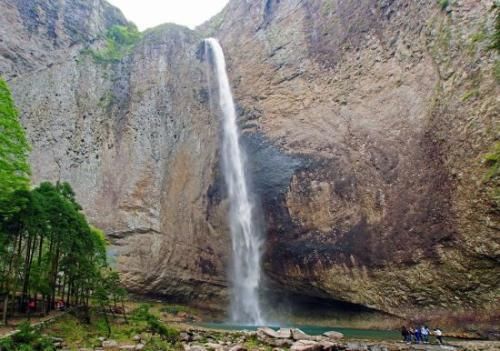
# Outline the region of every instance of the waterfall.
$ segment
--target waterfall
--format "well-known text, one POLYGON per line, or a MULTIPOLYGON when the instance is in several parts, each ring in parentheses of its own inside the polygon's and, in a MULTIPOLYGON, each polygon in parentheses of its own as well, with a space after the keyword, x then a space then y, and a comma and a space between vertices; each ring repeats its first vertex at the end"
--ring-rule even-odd
POLYGON ((232 290, 231 315, 233 322, 255 325, 264 325, 259 301, 259 288, 261 276, 261 268, 260 264, 261 258, 262 234, 258 225, 255 208, 249 193, 250 189, 245 174, 245 158, 240 143, 236 111, 227 74, 224 53, 218 41, 212 37, 204 41, 211 49, 218 85, 219 104, 223 115, 223 143, 221 151, 223 162, 223 171, 229 197, 230 207, 229 217, 232 242, 232 267, 231 274, 232 290))

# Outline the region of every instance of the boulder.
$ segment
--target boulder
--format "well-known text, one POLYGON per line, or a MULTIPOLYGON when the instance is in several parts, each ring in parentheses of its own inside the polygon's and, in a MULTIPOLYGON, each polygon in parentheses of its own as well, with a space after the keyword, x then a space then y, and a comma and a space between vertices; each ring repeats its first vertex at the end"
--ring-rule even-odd
POLYGON ((135 350, 138 351, 140 351, 144 349, 145 348, 145 344, 141 343, 139 343, 135 346, 135 350))
POLYGON ((106 340, 102 341, 102 347, 105 349, 118 349, 118 345, 117 341, 113 340, 106 340))
POLYGON ((192 335, 189 335, 191 334, 185 332, 181 332, 179 336, 180 340, 183 341, 187 342, 192 341, 192 335))
POLYGON ((141 336, 140 335, 136 335, 132 337, 132 340, 138 342, 142 341, 141 340, 141 336))
POLYGON ((293 345, 293 340, 289 339, 279 338, 275 338, 277 339, 272 339, 268 341, 268 344, 271 346, 281 348, 285 348, 289 347, 293 345))
POLYGON ((281 338, 291 339, 292 337, 292 333, 290 328, 280 328, 277 333, 278 337, 281 338))
POLYGON ((334 331, 327 331, 329 332, 324 332, 326 333, 322 334, 330 339, 335 340, 339 340, 343 338, 345 336, 342 333, 334 331))
POLYGON ((189 348, 190 351, 206 351, 208 350, 204 347, 200 345, 191 345, 189 348))
POLYGON ((291 338, 296 341, 303 340, 311 340, 314 338, 301 330, 297 328, 293 328, 292 330, 291 328, 291 338))
POLYGON ((123 345, 119 346, 119 350, 129 351, 136 350, 136 345, 133 345, 129 344, 127 345, 123 345))
POLYGON ((333 351, 337 350, 337 345, 329 341, 324 340, 319 342, 319 346, 320 344, 322 349, 324 351, 333 351))
POLYGON ((223 350, 223 346, 217 343, 210 342, 205 344, 206 349, 211 350, 217 351, 221 351, 223 350))
POLYGON ((236 345, 235 345, 230 348, 229 351, 247 351, 247 348, 242 345, 238 345, 240 344, 236 345))
POLYGON ((348 343, 347 344, 347 350, 356 351, 368 351, 368 345, 357 342, 350 342, 348 343))
POLYGON ((301 340, 294 342, 290 349, 292 351, 318 351, 322 350, 322 345, 319 343, 315 341, 309 340, 301 340))
POLYGON ((262 327, 264 328, 258 328, 257 331, 257 336, 260 338, 280 338, 279 333, 272 329, 267 327, 262 327))

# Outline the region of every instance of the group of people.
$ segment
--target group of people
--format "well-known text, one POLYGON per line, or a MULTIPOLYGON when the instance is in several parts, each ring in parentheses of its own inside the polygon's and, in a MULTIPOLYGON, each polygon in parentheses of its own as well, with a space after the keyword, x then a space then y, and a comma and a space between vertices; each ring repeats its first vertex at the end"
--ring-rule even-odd
POLYGON ((439 344, 443 344, 443 335, 442 331, 438 328, 434 329, 432 333, 427 326, 416 327, 412 328, 413 327, 408 328, 404 325, 401 330, 402 337, 404 342, 411 343, 413 342, 418 344, 422 343, 427 344, 430 342, 430 335, 435 335, 436 339, 439 344))

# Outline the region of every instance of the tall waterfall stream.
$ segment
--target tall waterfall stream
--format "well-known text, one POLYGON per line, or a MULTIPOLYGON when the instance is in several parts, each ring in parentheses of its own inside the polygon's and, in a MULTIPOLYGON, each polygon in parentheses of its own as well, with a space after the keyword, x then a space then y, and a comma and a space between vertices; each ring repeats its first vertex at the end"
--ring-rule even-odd
POLYGON ((250 193, 249 185, 245 173, 245 156, 241 146, 235 106, 227 73, 224 53, 218 41, 213 38, 205 39, 205 43, 211 50, 218 86, 219 105, 223 115, 223 142, 221 150, 223 161, 223 172, 229 196, 230 208, 229 218, 232 241, 232 263, 231 272, 232 290, 231 315, 233 322, 255 325, 264 325, 259 298, 259 289, 261 278, 261 262, 262 234, 258 222, 257 214, 250 193))

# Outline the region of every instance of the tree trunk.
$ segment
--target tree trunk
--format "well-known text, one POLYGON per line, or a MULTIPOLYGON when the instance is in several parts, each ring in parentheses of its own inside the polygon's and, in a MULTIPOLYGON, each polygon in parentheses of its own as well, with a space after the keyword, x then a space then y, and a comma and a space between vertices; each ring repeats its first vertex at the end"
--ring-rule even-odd
POLYGON ((3 325, 7 325, 8 321, 7 322, 8 308, 8 304, 9 296, 8 291, 4 299, 3 306, 3 314, 2 319, 3 325))

